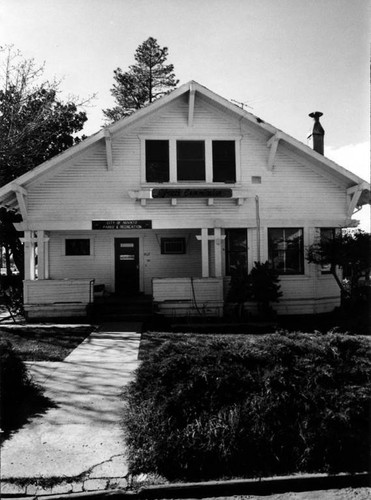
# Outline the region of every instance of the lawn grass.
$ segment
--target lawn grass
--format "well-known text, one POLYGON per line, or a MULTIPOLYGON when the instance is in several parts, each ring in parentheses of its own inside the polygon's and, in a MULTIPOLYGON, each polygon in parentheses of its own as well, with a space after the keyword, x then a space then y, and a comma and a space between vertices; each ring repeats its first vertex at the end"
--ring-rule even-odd
POLYGON ((61 326, 49 325, 44 326, 32 325, 0 325, 0 340, 8 340, 12 346, 14 352, 24 361, 51 361, 55 362, 62 361, 79 345, 86 339, 95 328, 90 325, 65 325, 61 326))

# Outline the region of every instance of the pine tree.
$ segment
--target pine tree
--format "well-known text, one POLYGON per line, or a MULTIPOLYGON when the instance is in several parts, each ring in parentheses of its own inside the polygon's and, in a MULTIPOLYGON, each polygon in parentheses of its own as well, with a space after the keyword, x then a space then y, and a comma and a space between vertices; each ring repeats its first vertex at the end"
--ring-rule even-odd
POLYGON ((176 87, 179 81, 175 77, 173 64, 165 64, 168 56, 168 47, 160 47, 156 39, 150 37, 138 47, 134 56, 136 64, 129 66, 129 71, 123 72, 121 68, 117 68, 114 72, 114 77, 115 83, 111 91, 112 96, 115 98, 116 106, 110 109, 102 110, 109 122, 114 122, 133 113, 137 110, 153 102, 160 97, 168 93, 176 87))

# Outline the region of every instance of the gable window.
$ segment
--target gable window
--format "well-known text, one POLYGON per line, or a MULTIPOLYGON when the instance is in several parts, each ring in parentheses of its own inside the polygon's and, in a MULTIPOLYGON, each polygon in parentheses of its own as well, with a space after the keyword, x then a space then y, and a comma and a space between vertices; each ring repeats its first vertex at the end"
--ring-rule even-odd
POLYGON ((226 275, 229 276, 233 276, 237 274, 242 271, 247 270, 247 230, 244 228, 238 228, 234 229, 226 229, 226 275))
POLYGON ((215 139, 209 138, 201 140, 192 137, 181 139, 172 138, 167 140, 142 138, 142 182, 153 183, 196 183, 223 183, 234 184, 240 181, 240 142, 236 139, 215 139))
POLYGON ((161 254, 184 254, 186 253, 186 249, 185 238, 161 238, 161 254))
POLYGON ((86 256, 90 255, 90 239, 83 238, 85 239, 66 239, 65 242, 65 255, 68 256, 86 256))
POLYGON ((215 140, 212 143, 212 153, 213 175, 213 182, 217 182, 234 183, 236 180, 235 151, 235 141, 215 140))
POLYGON ((177 181, 205 181, 205 141, 177 141, 177 181))
POLYGON ((169 140, 146 140, 146 182, 169 182, 169 140))
POLYGON ((270 228, 268 231, 268 249, 269 261, 272 267, 281 275, 287 275, 304 274, 303 228, 270 228))

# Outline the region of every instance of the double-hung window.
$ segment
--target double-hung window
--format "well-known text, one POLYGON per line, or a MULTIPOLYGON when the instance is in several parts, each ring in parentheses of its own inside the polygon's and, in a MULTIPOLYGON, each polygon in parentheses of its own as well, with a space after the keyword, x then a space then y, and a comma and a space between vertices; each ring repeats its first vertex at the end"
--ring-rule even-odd
POLYGON ((287 275, 304 274, 304 258, 303 235, 303 228, 268 228, 268 252, 270 265, 281 275, 287 275))
POLYGON ((205 141, 192 141, 189 140, 185 141, 177 141, 177 181, 205 181, 206 177, 205 174, 205 141))
POLYGON ((169 140, 146 140, 146 178, 147 182, 169 182, 169 140))
POLYGON ((213 182, 234 183, 236 180, 235 141, 217 140, 212 142, 212 154, 213 176, 213 182))
POLYGON ((236 183, 237 177, 237 161, 238 155, 236 151, 238 140, 214 140, 210 139, 202 140, 185 139, 157 140, 145 140, 145 181, 152 183, 181 182, 236 183))

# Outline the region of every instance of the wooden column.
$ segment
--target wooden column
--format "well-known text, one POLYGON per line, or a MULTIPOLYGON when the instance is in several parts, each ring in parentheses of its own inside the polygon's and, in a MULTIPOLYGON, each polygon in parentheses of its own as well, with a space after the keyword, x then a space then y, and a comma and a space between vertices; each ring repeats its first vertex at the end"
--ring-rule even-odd
POLYGON ((25 231, 25 236, 23 240, 24 242, 24 247, 25 269, 25 280, 35 280, 35 248, 33 235, 33 231, 25 231))
POLYGON ((45 279, 45 256, 44 235, 44 231, 42 230, 38 230, 37 233, 37 248, 38 262, 37 266, 38 274, 38 279, 40 280, 45 279))
POLYGON ((214 245, 215 267, 215 277, 221 277, 222 275, 222 245, 221 228, 215 228, 214 231, 214 245))
POLYGON ((201 241, 202 263, 202 277, 209 277, 209 258, 208 241, 209 243, 208 234, 208 229, 206 228, 202 228, 201 231, 201 241))
POLYGON ((44 278, 47 279, 49 279, 49 239, 47 236, 44 241, 44 248, 45 256, 44 254, 45 262, 45 274, 44 278))

